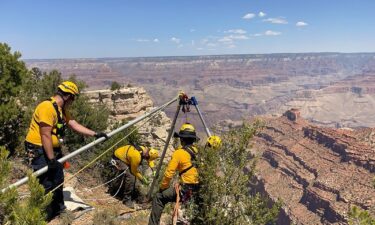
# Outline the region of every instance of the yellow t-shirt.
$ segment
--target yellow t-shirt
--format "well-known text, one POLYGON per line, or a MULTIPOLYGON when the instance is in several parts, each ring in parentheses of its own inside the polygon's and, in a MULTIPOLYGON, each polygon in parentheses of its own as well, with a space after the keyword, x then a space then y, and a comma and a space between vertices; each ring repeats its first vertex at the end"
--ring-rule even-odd
MULTIPOLYGON (((41 102, 36 108, 33 114, 30 125, 28 133, 26 137, 26 141, 35 145, 42 146, 41 136, 40 133, 39 124, 43 122, 44 123, 53 127, 52 133, 56 133, 56 126, 58 122, 58 119, 56 111, 53 105, 54 100, 55 99, 51 97, 52 101, 48 100, 41 102)), ((69 114, 66 110, 64 116, 60 107, 58 107, 59 112, 61 117, 65 119, 66 123, 71 119, 69 114)), ((56 135, 52 134, 52 141, 53 147, 60 147, 60 144, 56 135)))
POLYGON ((140 180, 144 179, 143 178, 142 174, 138 171, 138 168, 141 163, 142 158, 140 153, 134 146, 130 145, 126 145, 124 146, 119 148, 115 150, 114 154, 117 158, 121 160, 129 166, 130 166, 131 173, 135 176, 140 180))
MULTIPOLYGON (((161 189, 165 189, 169 187, 170 181, 173 177, 176 171, 176 170, 180 172, 186 169, 192 165, 191 158, 190 154, 182 148, 178 148, 172 155, 172 157, 167 167, 162 180, 160 187, 161 189)), ((184 173, 183 173, 180 178, 183 184, 197 184, 199 183, 198 176, 198 172, 197 168, 193 167, 184 173)), ((193 147, 196 152, 197 152, 197 148, 193 147)))

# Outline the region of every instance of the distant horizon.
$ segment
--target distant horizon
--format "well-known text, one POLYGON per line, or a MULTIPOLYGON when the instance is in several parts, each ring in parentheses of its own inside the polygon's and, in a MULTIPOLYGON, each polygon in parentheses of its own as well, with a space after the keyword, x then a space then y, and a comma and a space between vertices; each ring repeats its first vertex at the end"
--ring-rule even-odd
POLYGON ((0 1, 0 8, 3 9, 0 15, 0 42, 8 43, 13 49, 22 52, 25 59, 59 59, 93 58, 190 56, 209 55, 301 53, 310 52, 342 52, 346 53, 375 52, 375 13, 375 1, 371 0, 316 0, 312 1, 288 0, 260 1, 262 0, 243 1, 235 0, 230 2, 208 0, 174 1, 156 0, 120 1, 110 0, 106 1, 88 0, 76 1, 72 0, 56 1, 40 0, 36 1, 20 0, 0 1))
POLYGON ((199 57, 204 56, 202 57, 219 56, 226 56, 257 55, 275 55, 280 54, 280 55, 284 54, 288 55, 289 54, 375 54, 375 50, 370 52, 289 52, 261 53, 252 53, 230 54, 226 54, 204 55, 176 55, 154 56, 138 56, 130 57, 126 56, 112 57, 111 56, 105 57, 88 57, 66 58, 25 58, 21 57, 22 60, 30 61, 33 60, 58 60, 83 59, 81 60, 90 59, 107 59, 136 58, 166 58, 183 57, 181 58, 188 57, 199 57))

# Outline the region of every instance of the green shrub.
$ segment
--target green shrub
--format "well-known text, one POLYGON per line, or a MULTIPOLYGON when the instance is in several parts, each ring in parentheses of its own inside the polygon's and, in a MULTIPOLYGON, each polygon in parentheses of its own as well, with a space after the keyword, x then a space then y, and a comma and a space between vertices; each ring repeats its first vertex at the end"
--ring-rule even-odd
POLYGON ((17 101, 17 98, 21 91, 23 82, 28 77, 28 72, 23 61, 20 60, 21 54, 17 52, 12 53, 10 47, 6 44, 0 42, 0 116, 0 146, 6 146, 13 153, 19 142, 18 136, 19 138, 21 135, 22 129, 19 124, 24 115, 23 111, 17 101))
POLYGON ((121 89, 122 87, 118 82, 114 81, 111 83, 111 88, 109 89, 113 91, 121 89))
MULTIPOLYGON (((21 224, 47 224, 45 221, 45 210, 46 206, 50 203, 52 199, 52 193, 45 194, 43 186, 39 184, 37 178, 33 176, 31 170, 28 173, 29 182, 28 180, 28 187, 30 194, 30 196, 22 200, 18 200, 18 194, 16 189, 14 188, 6 190, 4 193, 0 193, 0 208, 2 209, 0 212, 0 223, 21 224)), ((9 153, 5 149, 4 147, 0 147, 0 186, 2 189, 7 187, 9 184, 9 176, 11 168, 11 165, 7 158, 9 153)))
POLYGON ((269 199, 264 198, 259 193, 252 194, 254 191, 251 186, 251 182, 255 172, 256 158, 249 154, 250 141, 260 127, 260 122, 249 125, 245 124, 239 129, 232 130, 223 137, 223 146, 219 149, 205 148, 201 148, 199 154, 199 172, 201 188, 193 203, 187 206, 189 216, 193 224, 267 224, 275 222, 280 208, 279 201, 270 208, 268 207, 269 199))
POLYGON ((374 218, 370 215, 368 211, 364 210, 362 210, 356 206, 353 206, 350 210, 348 214, 349 216, 349 224, 352 225, 375 225, 375 218, 374 218))

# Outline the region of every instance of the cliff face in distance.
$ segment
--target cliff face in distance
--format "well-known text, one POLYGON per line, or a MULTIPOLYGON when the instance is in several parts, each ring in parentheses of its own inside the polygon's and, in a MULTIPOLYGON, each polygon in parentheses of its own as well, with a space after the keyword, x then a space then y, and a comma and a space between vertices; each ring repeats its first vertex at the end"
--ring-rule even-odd
MULTIPOLYGON (((189 95, 196 96, 203 112, 207 114, 206 119, 210 126, 225 120, 232 121, 241 121, 244 117, 267 114, 281 114, 286 110, 292 107, 298 107, 303 111, 305 118, 326 126, 346 126, 357 127, 364 126, 375 127, 375 118, 367 118, 369 109, 375 108, 375 92, 370 88, 375 87, 375 80, 371 79, 366 82, 357 81, 357 75, 368 74, 375 70, 375 53, 292 53, 288 54, 263 54, 173 57, 74 59, 36 60, 26 60, 28 67, 38 67, 43 70, 59 69, 66 78, 73 73, 80 79, 85 80, 92 89, 107 87, 114 81, 125 84, 129 83, 144 87, 152 97, 156 105, 160 105, 176 95, 179 90, 183 90, 189 95), (358 96, 362 89, 362 96, 358 96)), ((169 108, 167 112, 169 116, 173 116, 173 109, 169 108)))
POLYGON ((373 186, 375 167, 375 152, 373 148, 373 129, 354 130, 350 129, 338 129, 318 127, 307 122, 298 113, 286 114, 280 117, 262 117, 265 126, 255 138, 253 149, 254 153, 261 156, 257 166, 259 185, 259 189, 273 199, 279 198, 284 202, 283 212, 279 219, 278 224, 288 224, 292 222, 298 224, 347 224, 347 213, 350 208, 355 205, 367 210, 375 216, 375 190, 373 186))

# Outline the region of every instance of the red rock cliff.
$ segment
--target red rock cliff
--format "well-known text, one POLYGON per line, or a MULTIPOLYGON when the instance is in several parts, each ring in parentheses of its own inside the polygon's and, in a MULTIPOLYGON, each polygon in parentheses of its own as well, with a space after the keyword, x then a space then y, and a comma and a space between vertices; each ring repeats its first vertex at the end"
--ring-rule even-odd
POLYGON ((375 215, 375 190, 372 185, 375 169, 375 151, 367 137, 371 136, 373 129, 361 130, 340 130, 328 128, 322 128, 311 125, 301 118, 293 121, 283 116, 278 118, 262 118, 265 123, 265 127, 254 140, 254 150, 261 155, 258 165, 258 178, 261 184, 261 189, 273 199, 279 198, 284 202, 283 212, 279 219, 278 224, 289 224, 293 223, 300 224, 347 224, 347 212, 351 206, 357 205, 375 215))

